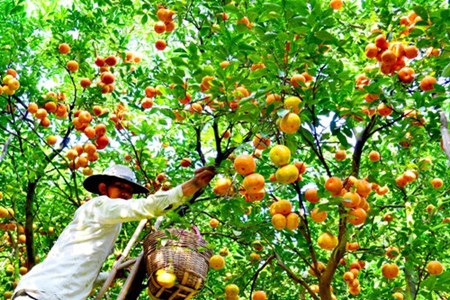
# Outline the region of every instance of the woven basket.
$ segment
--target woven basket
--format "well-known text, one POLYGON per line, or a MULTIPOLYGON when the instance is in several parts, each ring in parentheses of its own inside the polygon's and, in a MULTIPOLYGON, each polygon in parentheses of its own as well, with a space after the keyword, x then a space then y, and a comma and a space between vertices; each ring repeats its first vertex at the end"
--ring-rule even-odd
POLYGON ((176 229, 168 229, 154 232, 148 235, 144 241, 145 260, 147 272, 149 276, 148 287, 148 293, 151 299, 184 300, 191 299, 200 291, 204 284, 209 266, 209 260, 212 255, 212 251, 208 249, 206 241, 201 238, 200 235, 186 230, 176 229), (176 285, 169 289, 162 287, 157 283, 155 274, 159 269, 172 270, 177 278, 176 285))

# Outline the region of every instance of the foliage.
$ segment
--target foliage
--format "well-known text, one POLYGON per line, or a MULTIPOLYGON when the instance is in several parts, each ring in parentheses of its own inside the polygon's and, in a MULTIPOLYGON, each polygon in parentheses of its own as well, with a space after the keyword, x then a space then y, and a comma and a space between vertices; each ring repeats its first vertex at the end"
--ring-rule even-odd
MULTIPOLYGON (((218 197, 209 187, 190 202, 187 209, 170 212, 162 223, 163 227, 198 227, 215 253, 226 247, 229 252, 224 270, 210 270, 205 287, 197 299, 223 299, 225 284, 234 283, 240 287, 242 300, 257 290, 264 290, 270 299, 331 299, 333 293, 339 299, 389 299, 394 292, 402 292, 406 299, 445 299, 449 297, 448 270, 439 276, 430 276, 426 270, 427 261, 438 260, 448 268, 449 164, 441 145, 440 112, 450 112, 449 91, 450 49, 448 43, 450 11, 445 1, 416 1, 380 0, 344 1, 342 10, 331 9, 329 1, 262 0, 246 1, 120 1, 116 0, 36 1, 7 0, 0 2, 0 73, 4 79, 8 68, 17 71, 20 88, 0 93, 1 207, 13 209, 14 215, 2 219, 0 251, 0 292, 12 291, 22 266, 31 267, 44 257, 77 208, 92 197, 81 187, 86 175, 100 172, 112 163, 126 163, 152 191, 171 188, 190 178, 197 166, 216 165, 218 172, 217 178, 231 178, 236 192, 218 197), (415 59, 404 59, 405 64, 414 69, 414 80, 408 83, 400 80, 401 60, 396 61, 397 68, 383 73, 377 60, 367 58, 365 47, 383 33, 392 46, 396 41, 418 47, 419 53, 415 59), (340 178, 349 191, 354 191, 353 179, 363 179, 371 184, 372 192, 365 197, 369 205, 367 221, 358 226, 348 223, 348 210, 342 204, 342 194, 334 195, 325 188, 325 182, 332 176, 340 178), (256 158, 257 172, 266 178, 264 200, 251 202, 241 186, 245 176, 238 174, 233 167, 233 159, 242 154, 251 154, 256 158), (292 156, 290 162, 304 162, 308 167, 295 183, 283 184, 268 179, 278 168, 270 161, 269 152, 277 144, 288 145, 292 156), (109 144, 84 166, 80 157, 88 158, 86 153, 68 157, 69 149, 100 141, 86 135, 77 121, 80 111, 88 111, 93 117, 90 126, 105 124, 109 144), (301 225, 295 230, 276 230, 271 223, 270 205, 279 199, 290 199, 301 225), (283 104, 290 95, 300 98, 301 127, 292 135, 280 130, 279 120, 292 110, 283 104), (49 102, 67 106, 67 115, 48 114, 48 128, 27 108, 31 102, 43 107, 49 102), (353 261, 366 262, 358 277, 361 289, 357 296, 350 295, 343 276, 353 261), (158 34, 154 30, 158 9, 164 6, 174 12, 175 31, 158 34), (102 82, 102 69, 95 64, 96 57, 117 57, 118 64, 107 69, 114 75, 113 91, 102 82), (338 236, 339 244, 333 251, 322 250, 316 241, 324 231, 338 236), (402 272, 394 279, 384 279, 380 267, 387 262, 396 262, 402 272), (272 144, 265 150, 256 150, 252 142, 256 134, 269 138, 272 144), (324 223, 313 222, 309 213, 316 207, 329 213, 324 223), (328 265, 320 277, 308 276, 308 269, 319 261, 328 265), (315 186, 321 199, 318 203, 307 202, 303 193, 315 186), (432 90, 424 91, 419 84, 426 75, 438 79, 432 90), (291 76, 307 72, 313 79, 293 86, 291 76), (399 247, 399 255, 393 258, 384 256, 387 246, 399 247), (66 64, 70 59, 79 62, 79 70, 71 73, 66 64), (412 173, 415 178, 406 184, 399 184, 399 176, 412 173), (400 24, 412 11, 419 17, 406 26, 400 24), (373 163, 369 158, 370 151, 379 151, 382 160, 373 163), (71 46, 69 54, 61 54, 58 47, 63 42, 71 46), (360 243, 357 251, 346 250, 347 241, 360 243), (443 180, 442 188, 434 188, 430 182, 435 177, 443 180), (160 38, 168 45, 162 52, 154 47, 160 38), (81 78, 89 78, 93 83, 85 89, 80 86, 81 78), (335 158, 337 150, 344 150, 347 157, 340 161, 335 158), (378 187, 387 186, 390 191, 382 196, 376 192, 378 187), (193 163, 186 168, 180 165, 182 158, 189 158, 193 163), (279 94, 281 101, 269 102, 269 94, 279 94), (211 217, 220 221, 218 228, 209 227, 211 217), (381 104, 391 108, 392 113, 384 117, 381 104), (262 241, 264 250, 254 250, 254 241, 262 241), (150 109, 140 105, 144 98, 150 99, 150 109), (320 285, 320 295, 312 292, 311 285, 320 285), (378 95, 372 103, 365 100, 367 94, 378 95), (52 146, 47 139, 51 134, 58 138, 52 146), (259 261, 250 258, 252 251, 260 255, 259 261), (161 172, 167 175, 166 181, 156 179, 161 172), (26 244, 18 241, 21 234, 26 235, 26 244), (100 106, 102 113, 95 114, 94 106, 100 106), (153 96, 148 87, 157 90, 153 96)), ((136 226, 127 223, 117 243, 118 252, 122 251, 136 226)), ((119 284, 109 292, 112 297, 121 289, 119 284)))

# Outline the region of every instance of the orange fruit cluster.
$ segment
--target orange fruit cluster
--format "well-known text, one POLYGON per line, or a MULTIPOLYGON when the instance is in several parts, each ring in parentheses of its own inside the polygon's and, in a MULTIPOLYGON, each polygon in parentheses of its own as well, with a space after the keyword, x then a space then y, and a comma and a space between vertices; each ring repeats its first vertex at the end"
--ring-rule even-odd
POLYGON ((347 285, 349 294, 353 295, 357 295, 361 293, 361 288, 360 283, 357 277, 360 271, 364 268, 365 264, 363 261, 355 261, 351 263, 349 267, 349 271, 348 271, 343 274, 343 278, 347 285))
MULTIPOLYGON (((174 11, 171 10, 163 7, 162 7, 158 9, 156 13, 158 20, 154 25, 154 31, 159 34, 166 32, 172 32, 175 28, 175 24, 173 20, 174 11)), ((155 48, 158 50, 163 51, 166 47, 167 46, 166 41, 162 39, 158 39, 155 43, 155 48)))
POLYGON ((17 72, 13 69, 8 69, 5 76, 3 77, 2 82, 3 85, 0 85, 0 94, 5 94, 10 96, 15 94, 15 93, 20 87, 20 83, 17 79, 17 72))
POLYGON ((93 171, 89 166, 89 163, 98 160, 99 156, 97 151, 97 147, 93 144, 89 142, 85 143, 87 144, 81 145, 76 145, 67 151, 65 155, 69 162, 69 169, 74 170, 81 168, 84 175, 88 176, 92 175, 93 171))
POLYGON ((68 117, 67 104, 62 103, 65 99, 65 95, 61 94, 57 95, 56 93, 52 92, 48 92, 45 97, 48 101, 44 105, 43 107, 39 107, 38 103, 32 102, 28 103, 27 111, 32 114, 33 114, 35 118, 40 120, 40 125, 46 128, 50 126, 51 122, 49 118, 49 114, 54 113, 56 117, 62 119, 68 117))
POLYGON ((246 154, 242 154, 235 158, 233 165, 236 172, 244 177, 242 185, 243 185, 243 189, 242 193, 247 201, 250 202, 259 201, 263 199, 265 195, 265 191, 264 187, 265 185, 265 181, 264 177, 260 174, 255 172, 256 170, 256 163, 252 155, 246 154))
POLYGON ((340 197, 342 198, 341 202, 343 206, 349 209, 347 219, 348 222, 356 226, 364 224, 367 218, 367 215, 370 209, 370 205, 366 199, 374 189, 376 192, 379 188, 384 195, 388 190, 385 188, 381 188, 378 184, 369 182, 364 179, 358 179, 352 176, 351 176, 343 183, 339 177, 331 177, 326 180, 325 185, 325 189, 331 193, 332 197, 340 197))
POLYGON ((413 182, 417 179, 418 175, 418 173, 414 170, 408 170, 403 173, 395 178, 396 185, 402 188, 406 186, 408 184, 413 182))
POLYGON ((366 46, 365 51, 366 57, 377 60, 380 65, 380 71, 386 75, 392 75, 397 71, 400 80, 405 83, 411 83, 414 79, 414 70, 406 66, 405 58, 408 59, 413 59, 417 57, 419 53, 419 51, 415 45, 405 45, 401 42, 389 42, 384 34, 380 34, 375 38, 374 43, 370 43, 366 46))
POLYGON ((275 201, 270 207, 270 213, 272 217, 271 221, 273 226, 277 230, 284 230, 282 229, 294 230, 298 228, 300 222, 300 218, 298 214, 292 211, 292 203, 288 200, 283 200, 275 201))

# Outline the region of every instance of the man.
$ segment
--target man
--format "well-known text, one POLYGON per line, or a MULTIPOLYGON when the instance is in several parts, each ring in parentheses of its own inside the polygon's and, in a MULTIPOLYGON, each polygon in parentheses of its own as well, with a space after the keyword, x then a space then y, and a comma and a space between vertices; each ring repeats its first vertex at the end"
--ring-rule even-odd
POLYGON ((215 172, 213 167, 206 167, 196 170, 193 178, 178 186, 166 192, 159 192, 146 198, 141 198, 128 201, 133 194, 148 193, 147 189, 136 182, 135 173, 124 165, 115 165, 107 169, 103 173, 87 177, 83 184, 89 192, 100 194, 77 209, 73 219, 63 231, 43 262, 37 265, 23 277, 16 288, 12 299, 19 300, 31 299, 44 300, 65 300, 86 299, 90 292, 104 262, 108 257, 121 230, 121 223, 151 218, 162 215, 169 210, 177 207, 183 203, 196 192, 206 186, 214 176, 215 172))

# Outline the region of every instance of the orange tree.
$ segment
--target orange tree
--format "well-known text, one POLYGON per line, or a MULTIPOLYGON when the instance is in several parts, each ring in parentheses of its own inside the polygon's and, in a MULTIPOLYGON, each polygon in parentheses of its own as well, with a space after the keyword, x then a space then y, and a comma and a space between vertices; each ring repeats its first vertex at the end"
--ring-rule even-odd
MULTIPOLYGON (((225 257, 225 268, 211 271, 199 299, 237 298, 274 299, 446 299, 449 295, 449 214, 448 128, 450 64, 448 38, 450 11, 445 1, 267 1, 94 1, 1 1, 0 58, 1 86, 0 95, 1 191, 0 290, 7 299, 21 275, 43 258, 76 209, 91 197, 80 185, 84 178, 116 162, 132 167, 153 192, 170 188, 190 177, 197 166, 215 165, 219 173, 210 187, 192 199, 185 209, 170 213, 161 226, 187 228, 197 226, 215 253, 225 257)), ((118 242, 117 251, 122 250, 134 227, 127 223, 118 242)), ((112 298, 121 286, 110 290, 112 298)))

